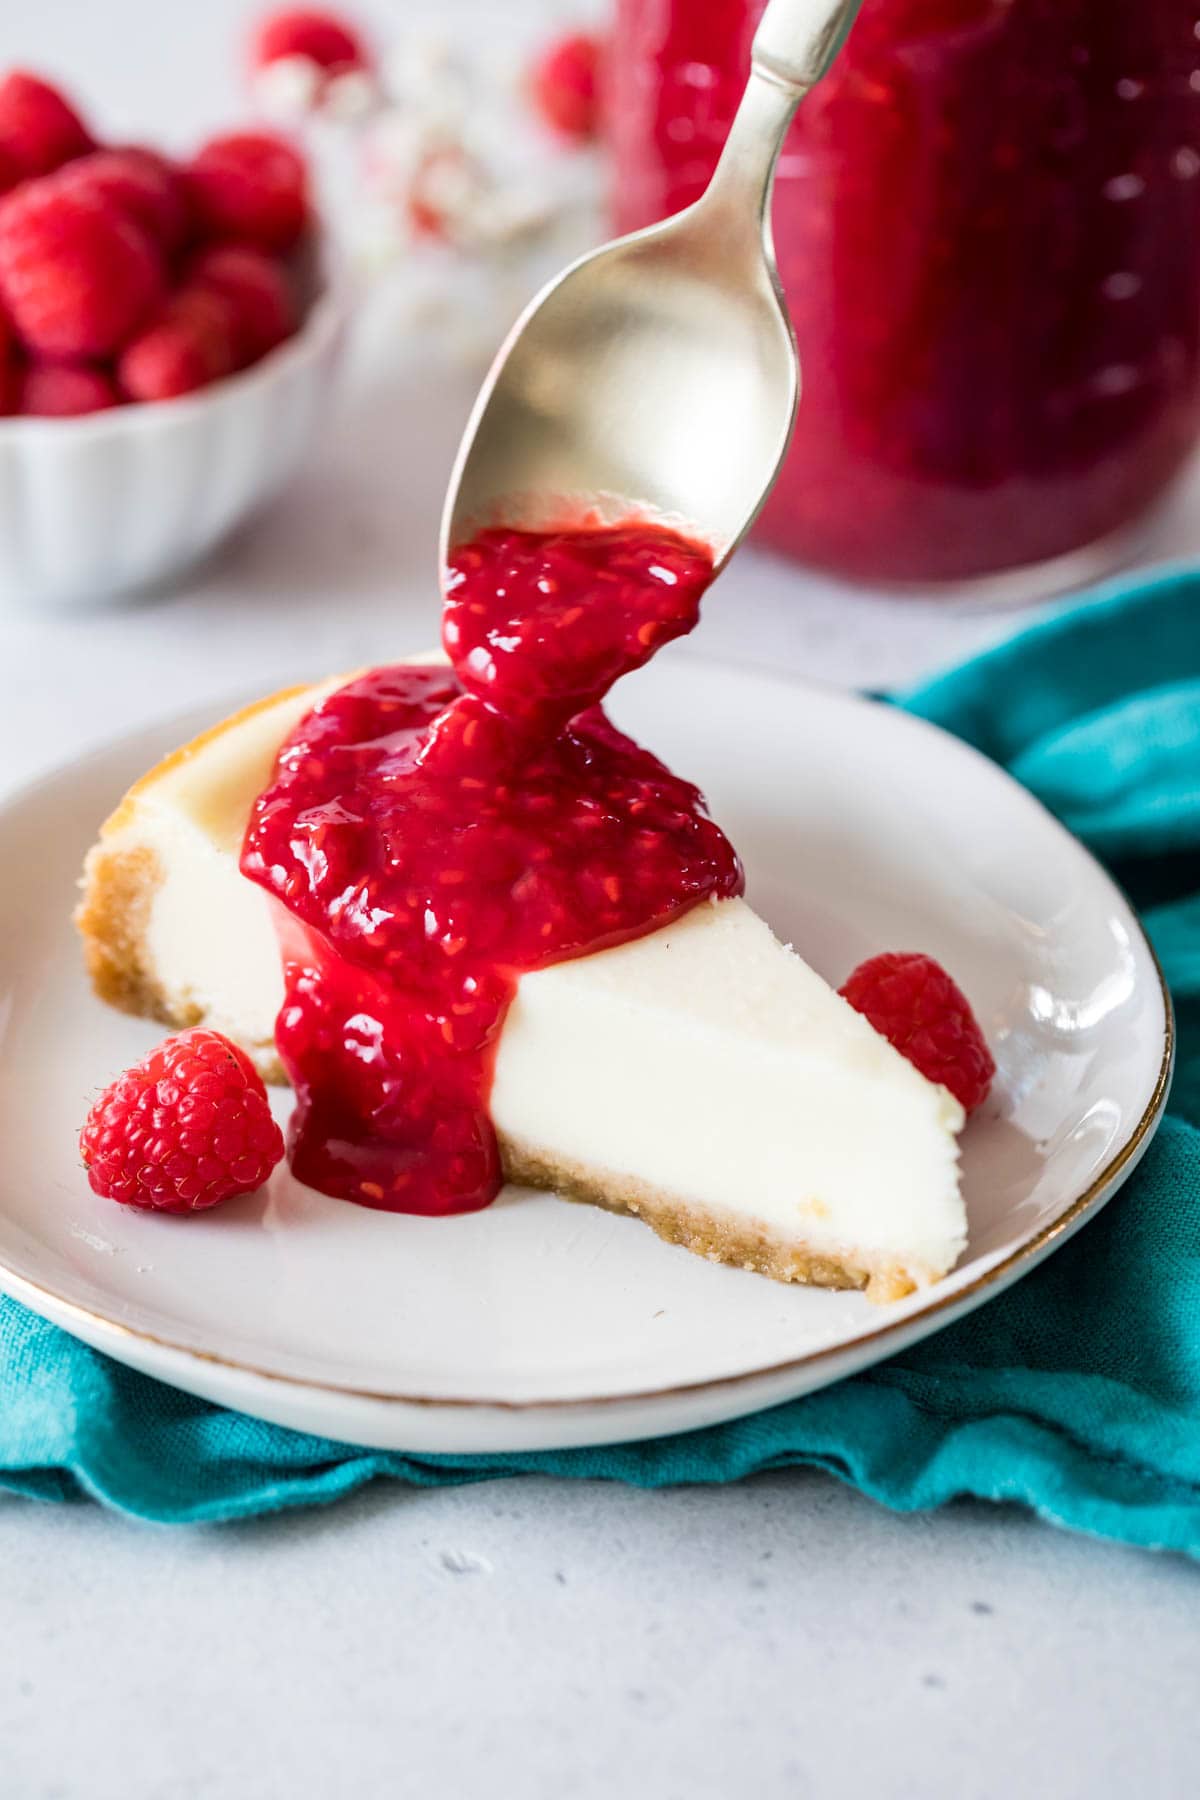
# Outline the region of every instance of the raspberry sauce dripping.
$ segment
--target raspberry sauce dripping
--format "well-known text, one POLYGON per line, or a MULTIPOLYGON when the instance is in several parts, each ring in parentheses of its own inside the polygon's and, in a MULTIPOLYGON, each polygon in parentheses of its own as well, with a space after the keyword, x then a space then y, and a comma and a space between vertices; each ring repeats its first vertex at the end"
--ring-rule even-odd
POLYGON ((713 568, 707 551, 662 527, 637 525, 543 533, 489 530, 453 554, 442 630, 452 668, 403 665, 371 671, 310 712, 279 753, 273 783, 255 804, 242 857, 243 872, 278 899, 287 996, 276 1027, 279 1051, 297 1092, 290 1153, 296 1177, 324 1192, 378 1208, 434 1215, 478 1209, 496 1197, 503 1175, 488 1103, 499 1033, 521 974, 645 935, 708 897, 740 894, 743 874, 732 847, 707 815, 700 792, 613 728, 598 704, 614 681, 693 626, 713 568))

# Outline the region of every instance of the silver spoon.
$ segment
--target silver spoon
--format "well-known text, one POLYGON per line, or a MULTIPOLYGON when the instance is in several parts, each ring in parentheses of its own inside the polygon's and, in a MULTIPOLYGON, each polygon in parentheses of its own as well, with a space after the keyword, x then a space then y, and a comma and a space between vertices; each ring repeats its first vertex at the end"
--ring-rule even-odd
POLYGON ((440 561, 481 527, 502 523, 545 528, 591 509, 615 521, 636 511, 690 530, 709 545, 720 568, 749 528, 773 484, 790 438, 799 392, 799 362, 775 264, 769 207, 776 162, 788 126, 801 99, 830 67, 857 13, 859 0, 770 0, 753 42, 751 74, 717 168, 703 197, 680 214, 590 253, 571 265, 531 302, 501 348, 478 396, 455 461, 442 520, 440 561))

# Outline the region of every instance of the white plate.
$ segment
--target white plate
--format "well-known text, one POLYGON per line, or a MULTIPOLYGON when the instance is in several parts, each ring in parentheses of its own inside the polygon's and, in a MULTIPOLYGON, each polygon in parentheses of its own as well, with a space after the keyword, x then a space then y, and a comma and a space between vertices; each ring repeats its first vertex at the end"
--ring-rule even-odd
POLYGON ((511 1189, 486 1213, 434 1221, 369 1212, 312 1194, 280 1171, 264 1193, 191 1221, 135 1214, 92 1196, 77 1161, 76 1134, 92 1094, 153 1041, 156 1028, 112 1014, 89 994, 68 917, 80 862, 101 817, 146 765, 210 721, 190 716, 123 741, 43 782, 0 808, 0 1143, 0 1287, 114 1357, 193 1392, 279 1422, 352 1441, 419 1451, 461 1453, 600 1443, 703 1426, 798 1395, 875 1362, 997 1294, 1099 1209, 1144 1151, 1165 1103, 1171 1058, 1170 1008, 1153 956, 1127 902, 1087 853, 1030 797, 982 757, 933 729, 883 705, 675 656, 623 684, 615 716, 701 785, 746 861, 750 899, 831 980, 880 948, 921 948, 943 959, 973 999, 1000 1064, 995 1098, 963 1138, 970 1243, 960 1268, 934 1289, 882 1310, 861 1297, 786 1287, 669 1248, 637 1221, 511 1189))

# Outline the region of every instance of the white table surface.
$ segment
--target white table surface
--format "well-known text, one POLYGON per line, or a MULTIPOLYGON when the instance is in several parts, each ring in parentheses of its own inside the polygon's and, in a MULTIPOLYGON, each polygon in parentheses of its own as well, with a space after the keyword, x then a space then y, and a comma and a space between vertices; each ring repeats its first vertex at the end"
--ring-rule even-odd
MULTIPOLYGON (((87 1504, 48 1508, 0 1496, 0 1797, 8 1800, 265 1800, 360 1796, 765 1796, 1174 1796, 1194 1792, 1200 1636, 1200 1570, 1069 1536, 1013 1511, 963 1504, 930 1516, 897 1519, 826 1478, 793 1473, 722 1489, 643 1494, 600 1484, 528 1480, 422 1494, 383 1486, 328 1511, 203 1531, 133 1527, 87 1504)), ((0 617, 0 787, 7 788, 123 729, 197 702, 416 649, 435 637, 434 532, 441 487, 472 383, 398 335, 386 299, 364 323, 341 410, 302 476, 268 513, 168 600, 75 620, 0 617)), ((232 78, 243 0, 158 8, 148 0, 44 0, 6 15, 3 54, 76 82, 108 130, 185 142, 239 114, 232 78)), ((831 681, 883 685, 913 678, 1013 628, 1015 616, 852 595, 747 553, 713 595, 700 649, 794 668, 831 681)), ((515 34, 559 7, 540 0, 490 11, 482 0, 390 10, 515 34)), ((1200 484, 1192 483, 1162 520, 1148 554, 1168 558, 1200 551, 1200 484)))

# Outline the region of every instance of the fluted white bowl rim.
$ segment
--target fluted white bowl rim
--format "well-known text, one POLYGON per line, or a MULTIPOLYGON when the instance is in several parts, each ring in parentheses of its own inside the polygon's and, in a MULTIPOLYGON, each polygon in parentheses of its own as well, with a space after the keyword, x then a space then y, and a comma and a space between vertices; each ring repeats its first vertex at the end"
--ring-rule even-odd
POLYGON ((335 341, 346 320, 349 306, 346 277, 334 258, 323 247, 318 266, 319 285, 296 332, 252 364, 191 393, 159 401, 133 402, 80 415, 11 415, 0 417, 0 446, 49 437, 64 441, 68 435, 76 442, 150 432, 170 422, 180 423, 209 416, 228 398, 266 388, 296 366, 318 362, 335 341))

